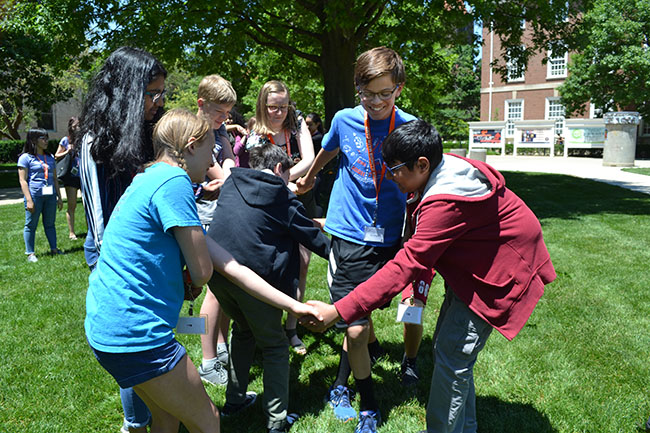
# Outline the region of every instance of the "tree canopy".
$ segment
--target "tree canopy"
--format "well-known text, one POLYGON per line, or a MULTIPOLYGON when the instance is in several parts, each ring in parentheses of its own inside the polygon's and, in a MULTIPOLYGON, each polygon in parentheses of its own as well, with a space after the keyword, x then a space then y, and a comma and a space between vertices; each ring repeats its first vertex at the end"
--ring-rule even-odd
MULTIPOLYGON (((397 50, 403 58, 407 69, 407 84, 399 103, 414 114, 452 127, 455 115, 471 121, 472 111, 459 103, 471 95, 478 104, 477 86, 470 82, 478 79, 474 58, 456 49, 461 46, 475 46, 472 23, 479 21, 491 24, 494 30, 504 38, 506 47, 520 46, 521 30, 519 20, 524 17, 534 22, 532 43, 538 48, 571 35, 570 26, 557 17, 567 13, 563 3, 533 0, 507 2, 492 0, 464 1, 458 0, 223 0, 216 2, 205 0, 40 0, 36 2, 9 2, 18 12, 6 19, 14 25, 25 23, 38 28, 60 58, 75 58, 89 52, 102 56, 121 45, 131 45, 147 49, 160 58, 170 69, 179 68, 196 75, 218 73, 230 79, 249 108, 261 83, 273 78, 284 79, 292 91, 292 96, 310 110, 322 110, 327 124, 337 110, 356 104, 353 76, 354 63, 358 54, 374 46, 385 45, 397 50)), ((523 63, 530 51, 514 52, 523 63)), ((50 56, 43 63, 61 65, 50 56)))
POLYGON ((570 75, 559 91, 568 112, 584 112, 584 103, 590 100, 596 107, 605 111, 624 109, 637 109, 646 119, 650 117, 650 0, 596 0, 592 8, 585 13, 583 23, 576 38, 578 42, 574 48, 577 52, 571 58, 569 69, 570 75))

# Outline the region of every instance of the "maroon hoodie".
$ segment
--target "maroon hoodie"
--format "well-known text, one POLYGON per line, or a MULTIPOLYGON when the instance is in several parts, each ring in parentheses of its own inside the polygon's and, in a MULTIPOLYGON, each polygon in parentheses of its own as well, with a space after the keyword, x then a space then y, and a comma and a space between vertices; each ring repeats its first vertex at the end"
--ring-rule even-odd
POLYGON ((443 155, 443 160, 432 173, 423 192, 423 197, 413 216, 414 233, 395 257, 373 276, 344 298, 334 304, 343 319, 349 323, 368 314, 391 299, 413 281, 421 270, 435 268, 459 298, 474 312, 510 340, 516 336, 528 319, 544 291, 544 286, 555 279, 556 275, 543 239, 541 227, 536 217, 520 198, 506 188, 503 176, 488 164, 451 155, 443 155))

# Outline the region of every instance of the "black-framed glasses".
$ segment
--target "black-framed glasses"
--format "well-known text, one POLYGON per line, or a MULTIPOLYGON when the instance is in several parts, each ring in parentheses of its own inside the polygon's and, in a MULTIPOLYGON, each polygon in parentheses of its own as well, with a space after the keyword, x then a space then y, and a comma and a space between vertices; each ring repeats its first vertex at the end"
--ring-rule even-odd
POLYGON ((390 99, 397 89, 399 88, 400 84, 398 84, 391 90, 386 89, 379 92, 374 92, 367 90, 359 90, 358 95, 361 99, 365 101, 372 100, 376 97, 384 101, 390 99))
POLYGON ((156 90, 152 92, 153 91, 145 91, 144 94, 150 96, 152 100, 153 103, 156 103, 160 98, 164 98, 167 92, 167 89, 165 89, 161 91, 156 90))
POLYGON ((384 163, 384 165, 389 174, 394 177, 397 170, 407 164, 407 162, 403 162, 401 163, 396 165, 392 167, 390 167, 384 163))
POLYGON ((288 105, 266 105, 267 109, 271 112, 275 113, 276 112, 283 111, 287 111, 288 109, 288 105))

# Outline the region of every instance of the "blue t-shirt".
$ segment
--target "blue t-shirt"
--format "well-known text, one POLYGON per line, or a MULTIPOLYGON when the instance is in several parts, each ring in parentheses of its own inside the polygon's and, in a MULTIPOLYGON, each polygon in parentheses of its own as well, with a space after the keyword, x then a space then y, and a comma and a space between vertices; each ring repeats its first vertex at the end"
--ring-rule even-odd
MULTIPOLYGON (((377 185, 381 184, 377 208, 375 183, 372 178, 366 141, 364 120, 365 112, 362 106, 340 110, 333 118, 330 129, 323 139, 322 148, 329 152, 339 148, 341 157, 337 177, 331 193, 325 228, 327 232, 353 243, 376 246, 391 246, 396 244, 401 236, 405 208, 406 194, 402 193, 395 183, 384 178, 380 180, 383 164, 381 152, 381 144, 389 133, 390 117, 384 120, 376 121, 369 118, 377 180, 377 185), (375 210, 377 214, 377 227, 385 228, 384 243, 370 242, 364 241, 364 230, 366 226, 372 226, 375 210)), ((397 109, 395 117, 395 127, 415 119, 414 116, 397 109)))
POLYGON ((85 330, 89 342, 93 348, 104 352, 119 353, 143 351, 158 347, 171 341, 184 298, 184 290, 181 267, 184 262, 180 248, 170 229, 174 227, 200 226, 190 180, 182 169, 161 162, 146 169, 144 173, 137 175, 118 202, 104 233, 102 249, 96 270, 90 276, 86 304, 85 330))
POLYGON ((54 177, 56 173, 56 167, 54 157, 51 155, 33 155, 28 153, 24 153, 19 156, 17 166, 27 169, 27 179, 30 193, 32 197, 43 195, 41 191, 44 186, 50 186, 54 185, 54 177), (43 163, 47 164, 48 168, 48 179, 45 178, 45 171, 43 163))

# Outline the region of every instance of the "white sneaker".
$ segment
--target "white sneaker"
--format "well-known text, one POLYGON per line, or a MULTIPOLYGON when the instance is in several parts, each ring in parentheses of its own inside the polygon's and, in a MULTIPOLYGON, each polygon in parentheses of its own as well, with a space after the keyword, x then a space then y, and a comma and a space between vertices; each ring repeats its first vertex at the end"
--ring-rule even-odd
POLYGON ((36 263, 38 260, 34 253, 28 255, 27 261, 31 263, 36 263))
POLYGON ((212 368, 204 369, 202 363, 197 369, 201 379, 205 382, 215 385, 221 385, 225 386, 228 382, 228 375, 226 370, 221 363, 217 360, 212 368))

